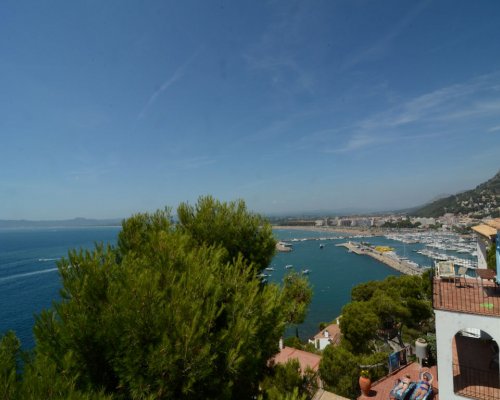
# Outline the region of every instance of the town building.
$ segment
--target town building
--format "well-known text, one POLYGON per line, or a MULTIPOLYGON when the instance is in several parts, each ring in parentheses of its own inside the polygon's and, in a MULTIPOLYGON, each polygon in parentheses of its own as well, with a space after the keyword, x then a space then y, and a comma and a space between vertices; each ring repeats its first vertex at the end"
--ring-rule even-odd
POLYGON ((440 276, 438 272, 433 279, 433 306, 435 311, 437 360, 440 398, 448 400, 468 398, 489 400, 500 399, 499 347, 500 339, 500 290, 498 286, 497 273, 499 268, 500 248, 497 224, 486 223, 472 228, 478 235, 478 244, 496 238, 496 270, 486 269, 485 258, 485 246, 481 245, 479 268, 474 271, 476 278, 469 278, 466 271, 456 270, 453 276, 440 276))
POLYGON ((311 339, 309 339, 309 343, 313 344, 317 350, 324 350, 327 346, 331 344, 336 345, 340 343, 341 335, 340 329, 338 324, 330 324, 318 333, 311 339))

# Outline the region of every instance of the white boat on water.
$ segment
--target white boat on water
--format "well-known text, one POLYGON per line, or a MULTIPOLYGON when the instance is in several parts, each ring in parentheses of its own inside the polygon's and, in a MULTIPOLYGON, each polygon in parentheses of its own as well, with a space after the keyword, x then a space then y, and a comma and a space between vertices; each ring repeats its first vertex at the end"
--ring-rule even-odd
POLYGON ((304 275, 305 275, 309 274, 311 271, 309 269, 305 269, 300 272, 304 275))
POLYGON ((269 267, 265 268, 267 271, 273 271, 276 269, 273 267, 269 267))
POLYGON ((286 264, 285 269, 289 269, 293 268, 293 265, 287 265, 286 264))

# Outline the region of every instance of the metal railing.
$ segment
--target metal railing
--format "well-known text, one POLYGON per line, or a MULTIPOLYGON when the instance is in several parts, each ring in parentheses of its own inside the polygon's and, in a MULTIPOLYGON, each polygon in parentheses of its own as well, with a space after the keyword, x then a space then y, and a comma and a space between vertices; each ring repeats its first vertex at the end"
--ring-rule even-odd
POLYGON ((487 370, 481 370, 453 363, 454 392, 462 396, 482 400, 500 400, 500 377, 498 368, 487 370))

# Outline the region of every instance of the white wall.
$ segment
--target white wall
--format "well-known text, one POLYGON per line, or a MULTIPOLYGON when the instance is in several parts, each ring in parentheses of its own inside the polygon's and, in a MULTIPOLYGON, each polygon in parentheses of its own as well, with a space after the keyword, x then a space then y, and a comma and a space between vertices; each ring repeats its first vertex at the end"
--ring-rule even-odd
POLYGON ((481 239, 483 238, 478 237, 477 240, 477 250, 478 256, 477 254, 478 264, 478 268, 481 268, 486 269, 487 267, 486 257, 487 251, 487 247, 485 241, 481 239))
POLYGON ((436 335, 438 375, 440 398, 448 400, 459 399, 464 399, 465 397, 459 396, 454 393, 453 386, 453 374, 452 370, 453 350, 452 344, 455 334, 464 329, 469 328, 476 328, 486 332, 498 343, 500 343, 500 318, 494 317, 483 316, 472 314, 457 313, 439 310, 435 310, 436 324, 436 335))

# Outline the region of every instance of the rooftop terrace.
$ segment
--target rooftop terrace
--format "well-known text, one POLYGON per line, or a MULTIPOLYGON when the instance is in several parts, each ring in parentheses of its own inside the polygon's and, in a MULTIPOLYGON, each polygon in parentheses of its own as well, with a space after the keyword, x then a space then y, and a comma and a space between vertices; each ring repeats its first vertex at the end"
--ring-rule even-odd
POLYGON ((433 280, 433 305, 435 309, 457 312, 468 313, 500 317, 500 289, 492 280, 486 279, 464 278, 446 280, 436 277, 433 280))
POLYGON ((397 379, 402 379, 406 374, 410 375, 411 382, 418 382, 421 371, 429 371, 434 377, 432 384, 434 395, 433 400, 439 400, 439 395, 437 373, 436 367, 422 369, 419 364, 414 362, 392 374, 387 376, 372 384, 370 395, 368 396, 361 395, 357 400, 370 400, 381 399, 385 400, 389 399, 390 392, 394 386, 397 379))

